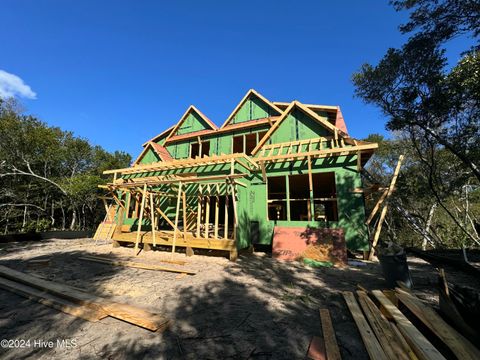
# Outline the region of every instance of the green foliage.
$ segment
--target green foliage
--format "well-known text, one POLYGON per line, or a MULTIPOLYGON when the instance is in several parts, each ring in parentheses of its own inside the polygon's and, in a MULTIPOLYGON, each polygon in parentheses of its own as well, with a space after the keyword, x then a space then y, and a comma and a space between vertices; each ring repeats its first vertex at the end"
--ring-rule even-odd
MULTIPOLYGON (((357 96, 381 109, 387 118, 386 128, 394 133, 394 141, 380 140, 381 146, 371 166, 373 172, 385 179, 385 174, 393 167, 392 162, 400 153, 404 153, 408 160, 403 167, 397 191, 398 203, 419 219, 420 223, 427 227, 429 214, 434 214, 430 230, 438 232, 437 246, 480 245, 478 230, 478 203, 474 200, 480 181, 480 107, 480 57, 478 44, 480 32, 480 7, 477 0, 395 0, 391 2, 398 11, 410 10, 410 21, 401 27, 401 32, 413 34, 400 49, 389 49, 377 65, 364 64, 353 77, 357 96), (457 36, 472 37, 472 46, 466 49, 461 60, 452 68, 448 64, 445 47, 448 41, 457 36)), ((404 220, 393 215, 387 223, 388 235, 392 241, 399 236, 406 236, 413 241, 419 237, 406 228, 404 220)))
POLYGON ((109 153, 99 146, 93 146, 86 140, 75 136, 70 132, 64 131, 56 127, 51 127, 34 117, 22 114, 18 105, 12 100, 0 100, 0 222, 3 232, 10 232, 36 230, 43 230, 66 227, 88 229, 93 228, 99 220, 96 216, 102 213, 103 207, 97 198, 99 194, 98 185, 107 181, 102 172, 109 168, 129 166, 131 159, 130 155, 120 152, 109 153))

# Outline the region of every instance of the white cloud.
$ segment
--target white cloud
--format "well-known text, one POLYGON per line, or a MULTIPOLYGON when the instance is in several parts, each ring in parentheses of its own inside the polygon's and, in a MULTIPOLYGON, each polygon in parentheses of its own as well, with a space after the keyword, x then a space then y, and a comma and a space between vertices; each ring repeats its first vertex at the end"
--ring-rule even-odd
POLYGON ((23 80, 19 77, 15 75, 2 70, 0 70, 0 98, 7 98, 16 96, 31 99, 36 99, 36 93, 31 89, 29 85, 25 84, 23 80))

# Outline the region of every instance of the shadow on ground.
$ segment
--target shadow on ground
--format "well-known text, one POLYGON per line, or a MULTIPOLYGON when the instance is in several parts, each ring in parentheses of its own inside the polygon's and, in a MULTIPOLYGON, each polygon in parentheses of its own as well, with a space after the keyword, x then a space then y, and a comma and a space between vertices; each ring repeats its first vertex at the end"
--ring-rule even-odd
MULTIPOLYGON (((343 359, 369 359, 355 325, 341 295, 341 291, 355 291, 358 283, 369 289, 383 289, 386 285, 378 265, 374 264, 362 267, 312 269, 297 263, 280 262, 262 255, 242 255, 235 264, 225 260, 200 257, 187 258, 188 266, 198 270, 197 276, 179 278, 177 274, 118 267, 79 260, 79 256, 91 254, 90 248, 72 250, 67 244, 53 253, 46 253, 29 259, 51 258, 50 266, 31 268, 27 261, 7 256, 11 251, 0 251, 0 264, 83 289, 91 293, 140 306, 162 314, 173 320, 172 327, 163 333, 156 333, 110 318, 93 323, 73 317, 0 289, 0 338, 15 339, 77 339, 79 345, 73 349, 0 349, 0 357, 10 359, 38 358, 87 359, 95 358, 126 359, 304 359, 312 336, 322 335, 318 310, 325 307, 330 311, 343 359)), ((410 265, 417 287, 430 291, 436 280, 435 269, 421 260, 410 265)), ((155 259, 159 252, 143 253, 141 261, 155 259)), ((108 256, 121 258, 122 249, 114 249, 108 256)))

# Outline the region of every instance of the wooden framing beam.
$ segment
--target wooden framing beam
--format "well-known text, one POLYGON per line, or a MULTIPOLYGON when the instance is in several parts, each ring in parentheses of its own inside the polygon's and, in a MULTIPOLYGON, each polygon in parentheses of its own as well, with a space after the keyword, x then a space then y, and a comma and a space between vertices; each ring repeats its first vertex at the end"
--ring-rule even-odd
POLYGON ((202 213, 202 190, 202 186, 203 185, 199 184, 198 192, 198 196, 197 213, 197 220, 196 235, 198 239, 200 236, 201 221, 202 213))
POLYGON ((217 239, 218 239, 219 217, 219 186, 220 185, 216 184, 217 191, 215 197, 215 215, 214 234, 214 238, 217 239))
POLYGON ((150 209, 151 221, 151 225, 153 241, 153 245, 156 246, 156 240, 155 227, 156 223, 155 218, 155 210, 154 202, 153 193, 150 193, 150 209))
POLYGON ((207 194, 205 197, 205 213, 204 232, 204 237, 207 238, 209 237, 209 226, 210 206, 210 185, 207 185, 207 194))
POLYGON ((368 259, 370 261, 373 257, 374 251, 379 239, 383 223, 387 212, 388 206, 388 200, 393 192, 395 187, 396 182, 398 177, 401 165, 405 155, 400 155, 393 175, 391 182, 386 194, 385 201, 386 202, 382 210, 374 235, 368 259))
POLYGON ((181 199, 182 183, 183 182, 179 182, 178 187, 177 203, 176 207, 175 224, 173 240, 172 245, 172 252, 171 254, 172 258, 175 251, 175 248, 178 230, 179 211, 181 199))
POLYGON ((145 184, 143 188, 143 194, 141 204, 140 212, 138 222, 136 238, 135 247, 134 246, 135 255, 138 255, 138 246, 140 238, 140 235, 143 218, 143 214, 145 209, 145 205, 147 190, 147 185, 145 184))
POLYGON ((229 211, 228 213, 229 202, 228 187, 228 185, 226 189, 225 204, 225 212, 224 231, 224 238, 227 239, 228 237, 228 219, 229 211))

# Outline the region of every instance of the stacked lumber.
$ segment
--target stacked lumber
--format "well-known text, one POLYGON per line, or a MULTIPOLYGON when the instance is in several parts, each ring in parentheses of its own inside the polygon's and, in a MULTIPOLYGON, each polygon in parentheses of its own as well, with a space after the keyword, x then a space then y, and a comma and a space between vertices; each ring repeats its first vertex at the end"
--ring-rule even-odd
POLYGON ((458 359, 480 359, 480 351, 460 333, 441 318, 434 309, 427 305, 412 293, 404 289, 398 288, 394 291, 386 292, 375 290, 369 293, 363 289, 357 292, 357 299, 353 292, 344 292, 343 295, 348 307, 357 326, 367 351, 371 359, 420 359, 425 360, 450 358, 452 355, 458 359), (420 331, 401 310, 400 303, 416 318, 414 322, 422 322, 422 329, 429 329, 420 331), (430 340, 442 345, 434 346, 430 340))
POLYGON ((169 320, 162 316, 132 305, 115 302, 80 290, 71 286, 46 280, 24 273, 0 265, 0 288, 17 294, 72 315, 94 322, 102 319, 108 316, 116 318, 152 331, 163 331, 169 326, 169 320))

